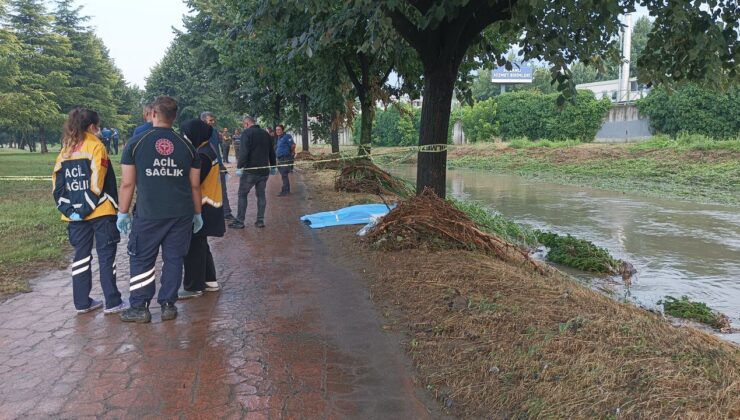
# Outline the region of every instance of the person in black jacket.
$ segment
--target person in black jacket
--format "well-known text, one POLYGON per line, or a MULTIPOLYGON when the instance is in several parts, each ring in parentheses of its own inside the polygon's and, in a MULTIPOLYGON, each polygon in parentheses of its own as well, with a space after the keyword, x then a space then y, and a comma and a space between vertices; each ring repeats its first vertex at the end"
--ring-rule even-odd
POLYGON ((213 129, 210 125, 198 119, 194 119, 184 122, 181 126, 181 131, 184 137, 190 141, 196 149, 201 160, 200 183, 201 188, 203 228, 199 232, 192 234, 189 251, 184 261, 184 270, 183 291, 179 291, 178 298, 183 299, 201 296, 204 291, 209 292, 220 291, 220 286, 217 281, 214 260, 208 244, 207 237, 222 237, 225 232, 225 224, 220 172, 220 167, 213 145, 209 142, 213 129))
POLYGON ((257 219, 254 225, 259 228, 265 227, 264 216, 266 205, 265 190, 268 177, 275 169, 276 157, 271 138, 267 132, 255 124, 255 120, 250 116, 245 116, 243 120, 244 131, 241 136, 236 175, 240 177, 240 183, 238 193, 238 208, 236 220, 228 226, 237 229, 245 228, 244 221, 248 202, 247 197, 252 187, 256 187, 257 205, 257 219))

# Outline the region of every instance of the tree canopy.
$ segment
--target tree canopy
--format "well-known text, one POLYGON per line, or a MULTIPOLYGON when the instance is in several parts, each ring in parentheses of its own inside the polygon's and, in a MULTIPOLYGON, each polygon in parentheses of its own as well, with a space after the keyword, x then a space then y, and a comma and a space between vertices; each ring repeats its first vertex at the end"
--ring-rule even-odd
MULTIPOLYGON (((418 145, 423 147, 418 156, 417 193, 430 186, 440 195, 445 196, 446 152, 442 145, 446 144, 453 94, 463 99, 472 99, 473 70, 485 63, 512 66, 508 53, 514 45, 518 55, 512 59, 548 63, 550 84, 557 95, 558 107, 575 98, 575 84, 614 71, 620 62, 620 16, 642 5, 655 22, 650 26, 645 20, 637 20, 634 47, 643 49, 634 57, 640 80, 654 84, 676 84, 699 79, 725 87, 738 81, 738 2, 732 0, 670 2, 647 0, 349 0, 341 2, 326 0, 190 0, 190 4, 206 27, 199 28, 199 43, 210 47, 217 57, 216 67, 229 93, 245 109, 255 109, 278 120, 297 109, 305 122, 306 116, 353 115, 355 102, 361 113, 361 151, 368 152, 376 103, 391 101, 404 93, 423 98, 418 145), (398 83, 388 84, 391 74, 398 83)), ((544 87, 545 77, 539 72, 540 85, 544 87)))
POLYGON ((54 11, 48 11, 43 0, 0 0, 0 95, 0 131, 10 135, 19 146, 29 145, 29 150, 35 150, 36 141, 41 140, 41 150, 45 152, 47 137, 56 141, 67 112, 76 106, 88 107, 99 112, 104 125, 118 128, 124 132, 132 127, 131 114, 139 112, 139 101, 133 98, 137 92, 126 84, 121 73, 114 65, 103 43, 85 23, 88 19, 79 7, 75 7, 72 0, 57 0, 54 11))

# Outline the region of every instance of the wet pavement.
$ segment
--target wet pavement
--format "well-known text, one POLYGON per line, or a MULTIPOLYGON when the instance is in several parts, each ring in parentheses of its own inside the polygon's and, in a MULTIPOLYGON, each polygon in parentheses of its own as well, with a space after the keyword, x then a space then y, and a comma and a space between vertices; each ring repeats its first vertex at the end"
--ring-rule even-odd
MULTIPOLYGON (((330 245, 297 221, 307 211, 301 184, 290 197, 276 198, 281 182, 273 176, 268 184, 267 229, 253 228, 256 201, 251 197, 246 230, 229 230, 224 238, 210 241, 223 290, 192 300, 178 302, 179 314, 177 320, 161 323, 158 305, 153 303, 151 324, 123 324, 116 315, 104 316, 102 311, 76 316, 72 302, 70 272, 53 272, 32 282, 34 292, 16 296, 0 304, 0 418, 236 418, 259 419, 296 418, 436 418, 424 396, 416 389, 398 338, 384 329, 362 277, 331 261, 330 245)), ((120 245, 118 259, 119 288, 128 295, 128 263, 124 244, 120 245)), ((231 200, 235 205, 236 177, 229 182, 231 200)), ((92 297, 101 298, 100 285, 94 284, 92 297)))

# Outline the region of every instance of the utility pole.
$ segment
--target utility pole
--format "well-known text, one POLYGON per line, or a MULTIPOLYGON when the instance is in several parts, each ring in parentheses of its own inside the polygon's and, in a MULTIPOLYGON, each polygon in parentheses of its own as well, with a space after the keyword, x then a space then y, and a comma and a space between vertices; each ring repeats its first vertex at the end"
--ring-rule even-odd
POLYGON ((625 102, 629 101, 630 91, 630 71, 631 49, 632 22, 631 13, 626 13, 623 32, 622 54, 623 58, 620 76, 619 91, 618 98, 619 102, 625 102))

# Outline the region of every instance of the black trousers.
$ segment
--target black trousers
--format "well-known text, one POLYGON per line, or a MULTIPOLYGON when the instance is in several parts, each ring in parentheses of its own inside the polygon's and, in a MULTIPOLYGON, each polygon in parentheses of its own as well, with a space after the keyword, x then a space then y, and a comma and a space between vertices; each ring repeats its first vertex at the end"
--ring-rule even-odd
POLYGON ((191 238, 189 250, 184 262, 184 273, 183 288, 187 291, 204 291, 206 282, 216 282, 216 275, 215 266, 206 235, 200 234, 194 234, 191 238))

